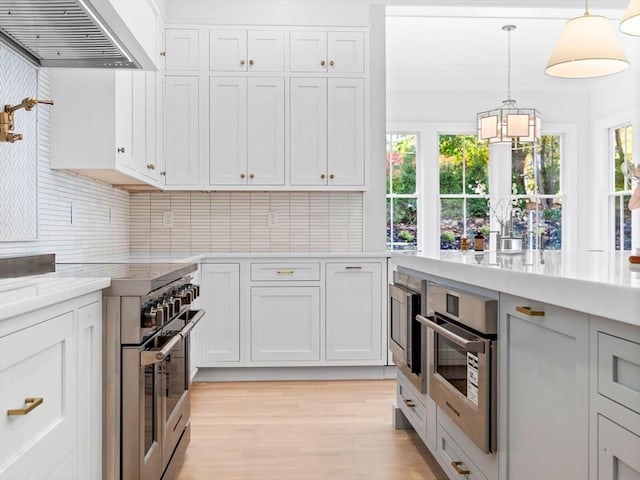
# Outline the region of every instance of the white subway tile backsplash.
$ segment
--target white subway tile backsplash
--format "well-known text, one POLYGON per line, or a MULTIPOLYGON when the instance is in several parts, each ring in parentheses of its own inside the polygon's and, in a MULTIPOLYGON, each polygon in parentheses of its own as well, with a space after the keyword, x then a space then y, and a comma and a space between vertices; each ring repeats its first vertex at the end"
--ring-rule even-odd
POLYGON ((133 252, 164 251, 168 253, 228 252, 361 252, 363 244, 363 192, 173 192, 157 193, 131 193, 131 247, 133 252), (173 228, 155 228, 162 223, 162 212, 173 211, 174 224, 173 228), (144 221, 150 218, 152 236, 144 221), (277 215, 269 222, 269 213, 277 215))

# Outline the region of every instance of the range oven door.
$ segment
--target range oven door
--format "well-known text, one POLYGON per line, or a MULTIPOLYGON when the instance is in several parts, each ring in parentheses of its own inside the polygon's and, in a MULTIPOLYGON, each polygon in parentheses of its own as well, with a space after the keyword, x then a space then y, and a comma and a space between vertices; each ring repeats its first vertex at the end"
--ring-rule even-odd
POLYGON ((429 329, 429 342, 431 346, 429 381, 429 395, 442 409, 467 435, 484 453, 496 452, 496 360, 496 342, 491 338, 486 338, 449 321, 445 317, 435 313, 432 317, 417 316, 418 320, 429 329))
POLYGON ((389 348, 392 352, 394 364, 421 393, 426 393, 426 335, 420 323, 416 320, 416 316, 420 314, 421 304, 421 293, 415 292, 399 285, 389 284, 389 348))

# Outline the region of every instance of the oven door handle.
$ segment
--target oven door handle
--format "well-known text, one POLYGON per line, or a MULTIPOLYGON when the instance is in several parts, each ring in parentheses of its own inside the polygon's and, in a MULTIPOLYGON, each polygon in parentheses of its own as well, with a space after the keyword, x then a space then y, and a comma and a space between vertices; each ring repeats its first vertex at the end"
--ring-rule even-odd
POLYGON ((205 314, 205 310, 201 309, 196 311, 188 311, 183 314, 189 314, 189 312, 195 312, 193 317, 180 331, 175 333, 170 340, 159 349, 153 349, 145 350, 140 353, 140 360, 141 366, 146 366, 163 361, 174 347, 181 341, 187 338, 190 332, 205 314))
POLYGON ((434 331, 448 339, 468 352, 477 353, 485 353, 485 342, 481 340, 468 340, 450 331, 433 321, 431 317, 425 317, 421 315, 417 315, 416 318, 418 321, 434 331))

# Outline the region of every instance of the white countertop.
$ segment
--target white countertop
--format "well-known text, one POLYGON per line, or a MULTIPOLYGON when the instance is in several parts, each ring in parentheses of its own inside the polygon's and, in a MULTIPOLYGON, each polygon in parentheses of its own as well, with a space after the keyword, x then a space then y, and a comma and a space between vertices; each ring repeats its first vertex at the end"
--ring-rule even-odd
POLYGON ((109 286, 111 282, 109 277, 87 278, 61 277, 55 273, 21 277, 0 280, 0 321, 4 320, 80 296, 101 290, 109 286))
POLYGON ((434 254, 409 254, 395 253, 391 255, 391 263, 432 275, 526 298, 613 319, 640 326, 640 266, 633 265, 628 262, 629 253, 593 251, 584 252, 530 251, 520 254, 502 254, 490 251, 481 252, 441 251, 434 254))

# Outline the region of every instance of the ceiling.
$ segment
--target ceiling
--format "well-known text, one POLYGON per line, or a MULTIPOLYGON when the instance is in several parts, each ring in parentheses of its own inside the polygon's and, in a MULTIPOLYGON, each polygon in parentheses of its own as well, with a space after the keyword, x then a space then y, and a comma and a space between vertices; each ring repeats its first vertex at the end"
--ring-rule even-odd
MULTIPOLYGON (((513 23, 517 28, 511 32, 511 91, 514 98, 519 92, 570 91, 586 91, 600 86, 611 78, 573 80, 553 78, 544 74, 545 66, 566 20, 582 15, 585 4, 579 0, 484 0, 481 7, 477 7, 477 0, 447 0, 446 7, 442 7, 443 1, 423 1, 417 6, 387 6, 387 49, 386 53, 387 75, 387 89, 393 90, 468 91, 502 91, 507 92, 508 50, 508 35, 501 27, 513 23)), ((590 15, 605 15, 617 31, 628 0, 592 0, 589 4, 590 15)), ((618 34, 631 65, 630 70, 640 70, 640 38, 618 34)))

